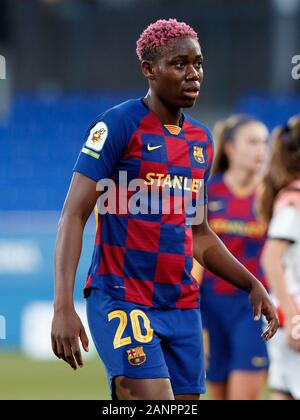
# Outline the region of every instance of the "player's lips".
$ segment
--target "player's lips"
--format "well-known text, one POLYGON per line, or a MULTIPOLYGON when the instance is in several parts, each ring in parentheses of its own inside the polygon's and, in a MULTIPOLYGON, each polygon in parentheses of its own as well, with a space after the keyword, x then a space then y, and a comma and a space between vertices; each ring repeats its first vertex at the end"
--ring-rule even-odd
POLYGON ((185 88, 184 88, 183 92, 185 97, 187 97, 191 99, 195 99, 199 96, 200 86, 200 85, 196 84, 198 85, 189 86, 185 88))
POLYGON ((264 157, 256 157, 254 160, 255 163, 258 164, 262 164, 264 161, 265 160, 264 157))
POLYGON ((262 165, 264 163, 264 159, 257 159, 255 162, 256 165, 262 165))
POLYGON ((196 99, 199 95, 199 91, 184 91, 184 96, 189 98, 192 99, 196 99))

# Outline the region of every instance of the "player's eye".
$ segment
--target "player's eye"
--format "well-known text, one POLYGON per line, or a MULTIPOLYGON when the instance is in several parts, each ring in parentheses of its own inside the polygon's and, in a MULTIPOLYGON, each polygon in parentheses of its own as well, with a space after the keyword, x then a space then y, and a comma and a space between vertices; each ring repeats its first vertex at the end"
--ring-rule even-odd
POLYGON ((249 138, 249 143, 252 145, 256 145, 260 144, 260 141, 255 138, 249 138))
POLYGON ((175 67, 179 69, 183 69, 185 64, 183 63, 185 62, 177 62, 179 63, 175 63, 175 67))
POLYGON ((202 67, 203 63, 203 61, 198 61, 195 65, 196 68, 199 69, 202 67))

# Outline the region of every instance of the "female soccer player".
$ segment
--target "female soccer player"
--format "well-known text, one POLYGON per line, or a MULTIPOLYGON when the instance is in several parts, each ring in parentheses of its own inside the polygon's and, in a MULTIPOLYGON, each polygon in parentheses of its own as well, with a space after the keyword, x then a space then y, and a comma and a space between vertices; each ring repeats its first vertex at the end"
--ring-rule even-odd
POLYGON ((74 174, 59 224, 55 256, 55 310, 52 329, 52 344, 54 353, 75 368, 82 365, 78 337, 87 351, 87 338, 80 320, 74 310, 72 294, 76 270, 80 255, 84 225, 96 203, 99 213, 95 247, 85 289, 89 324, 95 344, 107 371, 113 398, 150 400, 197 399, 205 390, 205 377, 198 286, 190 274, 193 257, 216 274, 248 292, 257 319, 263 312, 270 323, 264 337, 269 340, 276 331, 278 322, 275 310, 262 284, 234 259, 208 225, 206 217, 206 197, 201 201, 202 185, 206 183, 212 159, 212 141, 210 132, 203 124, 182 113, 181 108, 191 107, 197 99, 203 76, 203 59, 196 32, 186 24, 172 19, 156 21, 144 31, 137 43, 137 51, 143 73, 149 83, 149 90, 144 98, 130 100, 103 113, 89 129, 86 140, 74 169, 74 174), (101 195, 96 182, 108 179, 108 190, 101 195), (193 205, 197 201, 200 210, 194 218, 193 205), (114 193, 119 197, 117 204, 110 200, 114 193), (133 183, 138 184, 137 201, 134 192, 133 183), (149 197, 159 206, 149 206, 149 197), (109 212, 103 212, 110 199, 109 212), (178 203, 183 204, 182 212, 178 211, 178 203), (136 211, 138 201, 142 211, 136 211), (108 199, 99 203, 103 195, 108 199))
MULTIPOLYGON (((215 133, 216 151, 212 173, 208 188, 209 203, 208 208, 208 219, 211 226, 235 257, 258 278, 263 282, 263 275, 259 264, 259 260, 265 237, 266 225, 257 220, 255 204, 258 186, 261 184, 262 170, 266 155, 268 131, 263 123, 247 116, 239 115, 230 117, 216 124, 215 133)), ((253 318, 246 294, 208 271, 205 270, 201 290, 201 307, 204 326, 208 334, 209 351, 208 360, 208 376, 212 398, 220 400, 228 399, 259 400, 265 380, 268 361, 265 343, 261 340, 262 322, 253 322, 253 318)))
POLYGON ((261 212, 265 219, 269 223, 268 238, 266 242, 262 257, 263 266, 265 270, 266 276, 276 303, 279 307, 282 328, 278 331, 278 335, 268 345, 270 360, 270 368, 269 381, 272 392, 272 399, 287 400, 295 399, 300 401, 300 116, 290 119, 287 126, 277 129, 274 133, 273 149, 268 171, 264 181, 264 190, 261 202, 261 212))

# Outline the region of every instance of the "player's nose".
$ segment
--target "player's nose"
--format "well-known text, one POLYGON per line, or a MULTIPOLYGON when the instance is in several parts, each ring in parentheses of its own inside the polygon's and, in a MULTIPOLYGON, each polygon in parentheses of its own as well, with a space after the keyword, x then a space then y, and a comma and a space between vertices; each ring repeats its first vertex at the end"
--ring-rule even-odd
POLYGON ((185 78, 186 76, 186 80, 192 80, 196 81, 200 80, 201 75, 200 74, 199 70, 194 67, 194 65, 191 65, 187 67, 186 73, 185 78))

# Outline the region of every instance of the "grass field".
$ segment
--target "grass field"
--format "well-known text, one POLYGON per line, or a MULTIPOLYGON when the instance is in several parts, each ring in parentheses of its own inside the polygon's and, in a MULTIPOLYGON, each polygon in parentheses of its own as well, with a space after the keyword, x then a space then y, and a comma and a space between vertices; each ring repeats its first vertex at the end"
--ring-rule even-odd
MULTIPOLYGON (((59 361, 42 362, 29 359, 17 353, 0 353, 0 400, 75 400, 91 399, 98 400, 106 400, 110 399, 110 393, 103 366, 99 359, 96 357, 86 362, 84 368, 74 371, 63 362, 59 361)), ((268 399, 268 391, 266 390, 262 399, 268 399)), ((209 399, 209 392, 201 398, 204 399, 209 399)))
POLYGON ((17 399, 28 400, 32 399, 37 400, 78 400, 87 399, 104 400, 110 399, 110 393, 103 366, 99 359, 96 357, 86 362, 84 368, 74 371, 63 362, 59 361, 42 362, 29 359, 17 353, 0 353, 0 400, 15 400, 17 399))
POLYGON ((74 371, 64 363, 60 361, 40 362, 32 360, 18 354, 6 354, 0 353, 0 400, 9 399, 36 399, 62 399, 110 399, 109 388, 106 379, 104 370, 101 363, 98 358, 86 362, 84 368, 74 371))

